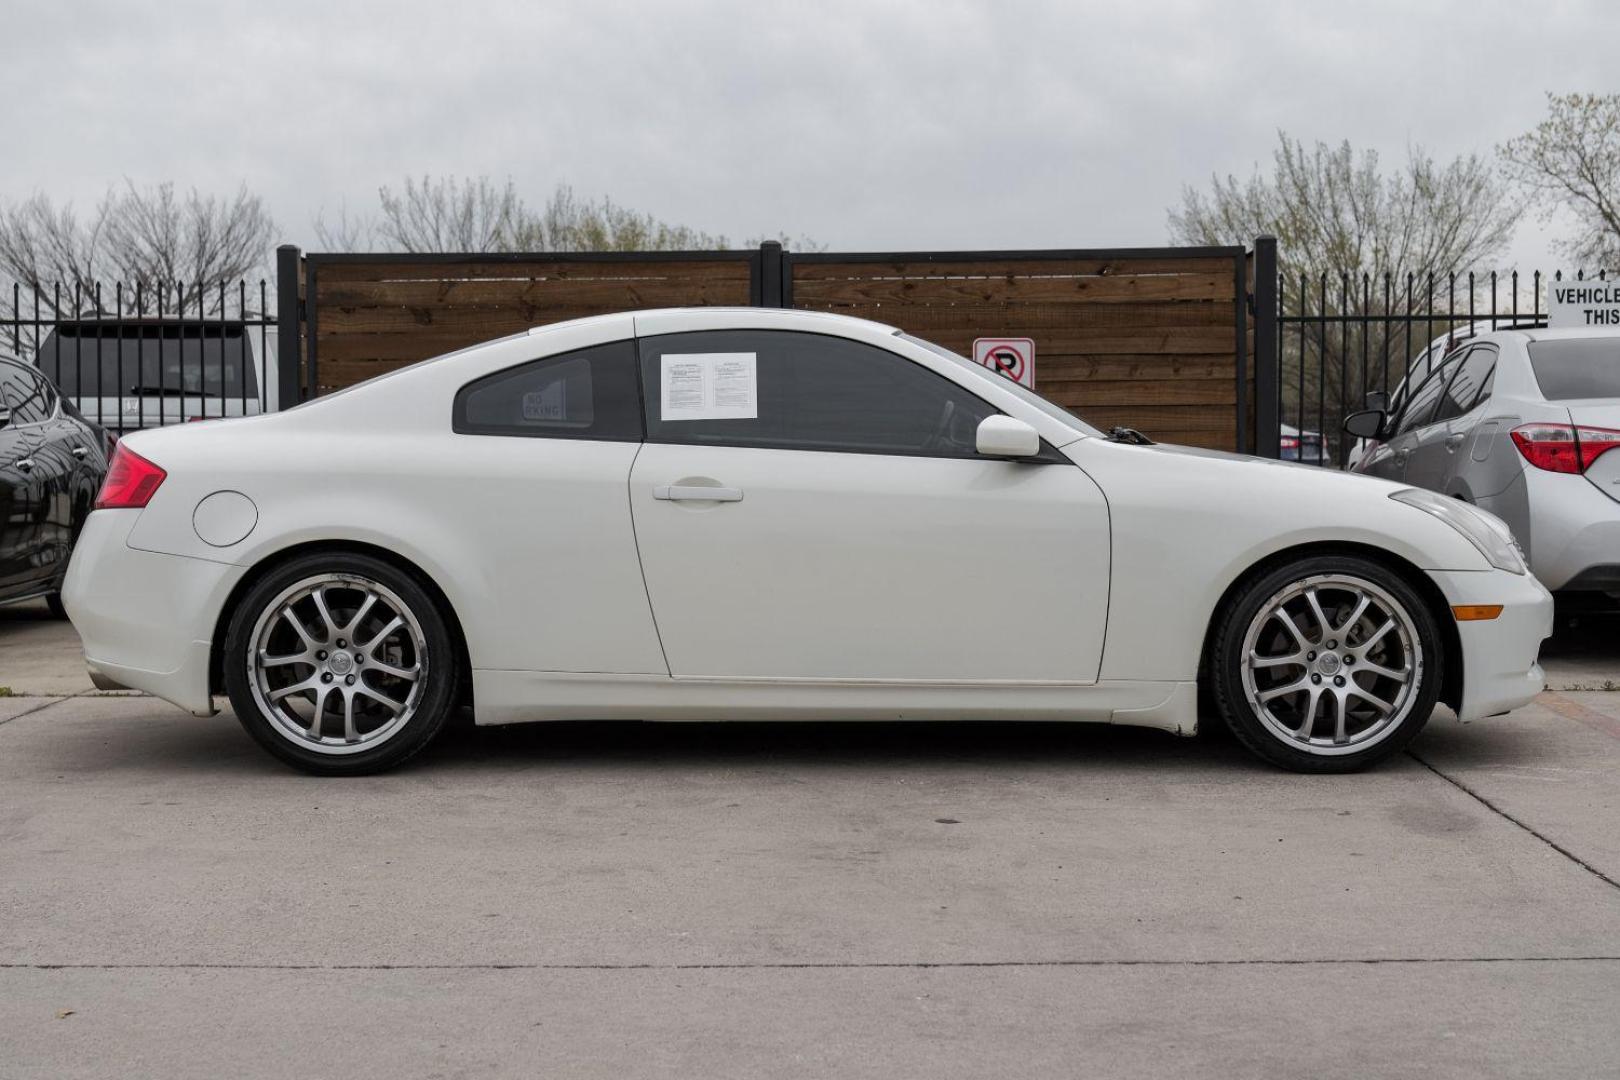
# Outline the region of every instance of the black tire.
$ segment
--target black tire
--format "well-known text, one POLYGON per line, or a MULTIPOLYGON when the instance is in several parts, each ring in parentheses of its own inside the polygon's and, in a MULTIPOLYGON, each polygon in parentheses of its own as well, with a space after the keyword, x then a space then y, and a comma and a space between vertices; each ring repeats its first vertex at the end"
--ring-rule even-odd
MULTIPOLYGON (((1217 710, 1236 739, 1259 758, 1289 770, 1305 773, 1345 773, 1364 769, 1402 751, 1422 729, 1436 704, 1444 676, 1444 645, 1432 607, 1402 575, 1377 562, 1353 555, 1307 557, 1268 569, 1242 585, 1225 612, 1219 613, 1208 661, 1209 683, 1217 710), (1404 708, 1397 719, 1375 729, 1368 720, 1366 749, 1353 750, 1353 738, 1342 748, 1312 745, 1316 721, 1300 720, 1307 737, 1289 736, 1279 731, 1274 712, 1270 723, 1263 719, 1244 682, 1249 659, 1245 641, 1263 610, 1291 588, 1319 579, 1357 579, 1379 589, 1405 610, 1406 637, 1418 646, 1411 658, 1415 688, 1395 703, 1404 708)), ((1322 674, 1316 667, 1301 664, 1299 680, 1309 680, 1322 674)), ((1294 665, 1288 665, 1286 675, 1266 675, 1281 684, 1292 679, 1294 665)), ((1307 644, 1298 648, 1302 655, 1317 657, 1307 644)), ((1284 695, 1282 708, 1300 699, 1284 695)), ((1351 663, 1339 669, 1342 675, 1352 674, 1351 663)), ((1346 633, 1361 633, 1352 626, 1345 626, 1346 633)), ((1330 685, 1338 676, 1322 676, 1330 685)))
MULTIPOLYGON (((225 685, 235 713, 250 736, 274 756, 300 770, 317 775, 363 775, 395 768, 419 752, 438 735, 456 705, 456 692, 461 675, 459 660, 447 627, 447 617, 418 578, 379 559, 352 553, 315 553, 295 559, 274 569, 249 589, 231 614, 222 656, 225 685), (356 584, 371 583, 393 593, 419 625, 423 652, 417 657, 422 684, 408 718, 374 747, 348 752, 314 750, 315 740, 301 745, 268 711, 273 706, 261 705, 250 664, 255 649, 254 634, 260 620, 290 588, 323 575, 341 575, 356 584)), ((321 678, 321 670, 311 665, 311 678, 321 678)), ((356 668, 355 677, 364 681, 367 676, 356 668)))

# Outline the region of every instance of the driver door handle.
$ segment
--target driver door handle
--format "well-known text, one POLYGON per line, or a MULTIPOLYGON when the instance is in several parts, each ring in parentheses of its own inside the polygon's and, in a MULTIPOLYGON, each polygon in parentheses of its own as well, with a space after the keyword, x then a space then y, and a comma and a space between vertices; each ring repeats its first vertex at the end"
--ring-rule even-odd
POLYGON ((71 451, 74 457, 82 459, 88 454, 88 448, 83 446, 74 446, 71 451))
POLYGON ((1445 441, 1445 445, 1448 451, 1453 452, 1462 444, 1466 437, 1466 433, 1457 433, 1447 437, 1445 441))
POLYGON ((16 463, 16 467, 24 472, 31 472, 37 463, 31 458, 21 458, 16 463))
POLYGON ((676 501, 740 502, 744 498, 741 489, 731 487, 696 485, 669 484, 654 486, 653 497, 658 500, 676 501))

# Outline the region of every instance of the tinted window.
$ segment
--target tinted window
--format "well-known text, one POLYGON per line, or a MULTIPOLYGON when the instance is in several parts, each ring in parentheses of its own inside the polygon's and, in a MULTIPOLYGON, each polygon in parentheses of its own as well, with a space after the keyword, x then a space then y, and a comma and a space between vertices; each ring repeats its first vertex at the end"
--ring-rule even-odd
POLYGON ((882 349, 850 340, 802 332, 735 330, 669 335, 643 339, 640 344, 649 438, 666 442, 951 457, 974 456, 978 422, 999 411, 963 388, 916 363, 882 349), (753 366, 756 391, 755 417, 681 419, 661 398, 666 366, 674 378, 692 377, 677 391, 685 397, 706 357, 719 356, 712 364, 753 366))
POLYGON ((1442 355, 1448 346, 1444 345, 1435 345, 1427 349, 1412 361, 1409 369, 1405 372, 1391 399, 1390 411, 1392 415, 1399 414, 1410 390, 1424 382, 1434 360, 1442 355))
POLYGON ((1571 400, 1620 397, 1620 337, 1578 338, 1532 342, 1529 346, 1531 365, 1543 396, 1549 400, 1571 400))
POLYGON ((539 360, 487 376, 460 389, 454 401, 453 428, 460 433, 630 441, 640 441, 642 434, 633 342, 622 341, 539 360))
POLYGON ((18 366, 0 364, 0 386, 6 398, 6 406, 11 412, 11 424, 31 424, 45 421, 54 411, 54 395, 47 383, 34 372, 18 366))
POLYGON ((1497 355, 1495 347, 1480 345, 1468 351, 1459 362, 1452 365, 1456 370, 1432 417, 1432 422, 1439 422, 1459 416, 1473 408, 1481 398, 1483 388, 1493 373, 1497 355))
MULTIPOLYGON (((1059 422, 1085 433, 1100 434, 1099 430, 1068 410, 1011 379, 1004 379, 1005 388, 1029 404, 1059 422)), ((904 340, 923 347, 940 356, 979 375, 986 371, 984 366, 932 342, 902 333, 898 335, 904 340)))
POLYGON ((1400 434, 1428 423, 1436 402, 1455 367, 1451 360, 1447 360, 1427 379, 1417 389, 1403 412, 1395 433, 1400 434))
POLYGON ((126 324, 121 323, 61 324, 45 338, 35 361, 65 395, 72 397, 178 393, 212 397, 241 398, 257 397, 258 389, 252 349, 241 326, 202 324, 126 324))

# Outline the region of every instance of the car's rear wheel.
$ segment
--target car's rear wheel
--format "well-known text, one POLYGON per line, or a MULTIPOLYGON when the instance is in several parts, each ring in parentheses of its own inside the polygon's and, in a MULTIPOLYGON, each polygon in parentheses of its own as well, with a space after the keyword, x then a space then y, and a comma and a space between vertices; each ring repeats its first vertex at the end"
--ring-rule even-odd
POLYGON ((1402 750, 1424 726, 1439 696, 1443 659, 1439 629, 1426 601, 1401 575, 1371 560, 1349 555, 1305 558, 1273 569, 1245 584, 1222 619, 1213 641, 1210 674, 1217 709, 1238 740, 1264 760, 1300 772, 1349 772, 1369 766, 1402 750))
POLYGON ((233 614, 225 641, 223 662, 226 687, 237 716, 252 737, 278 758, 311 773, 348 776, 394 768, 423 748, 440 730, 453 707, 458 664, 442 612, 416 578, 381 560, 360 554, 307 555, 276 569, 251 588, 233 614))

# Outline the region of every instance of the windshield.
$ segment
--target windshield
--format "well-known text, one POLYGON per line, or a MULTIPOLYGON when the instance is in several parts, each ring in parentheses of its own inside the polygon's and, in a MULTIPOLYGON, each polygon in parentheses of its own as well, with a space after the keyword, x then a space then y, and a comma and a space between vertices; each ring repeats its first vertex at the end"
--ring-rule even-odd
POLYGON ((49 376, 66 396, 190 395, 220 398, 253 398, 259 395, 253 351, 241 326, 191 324, 142 325, 110 324, 60 324, 45 338, 36 357, 37 366, 49 376))
POLYGON ((1551 401, 1620 397, 1620 337, 1594 337, 1590 338, 1567 338, 1532 342, 1528 348, 1535 377, 1544 397, 1551 401))
POLYGON ((1011 379, 991 373, 987 368, 932 342, 901 332, 897 336, 906 341, 924 348, 973 372, 980 377, 995 380, 996 385, 1013 393, 1026 403, 1039 410, 1049 417, 1084 434, 1101 435, 1100 431, 1074 414, 1011 379))

